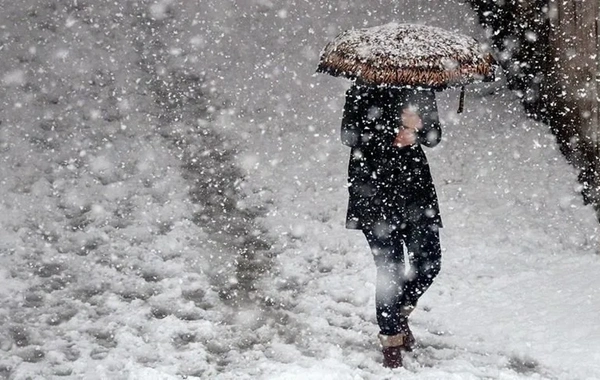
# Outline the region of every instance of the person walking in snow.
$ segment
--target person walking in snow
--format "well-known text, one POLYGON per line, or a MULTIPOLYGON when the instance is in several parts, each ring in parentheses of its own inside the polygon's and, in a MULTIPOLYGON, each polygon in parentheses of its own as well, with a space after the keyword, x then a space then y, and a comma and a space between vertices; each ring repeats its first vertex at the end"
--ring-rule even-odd
POLYGON ((376 299, 377 320, 380 330, 379 337, 384 358, 383 366, 394 368, 402 366, 402 350, 411 351, 416 342, 408 324, 409 316, 416 306, 419 299, 429 287, 440 270, 441 258, 439 231, 442 225, 436 192, 426 157, 422 146, 433 147, 441 141, 441 131, 434 91, 384 86, 375 86, 356 83, 347 91, 341 130, 341 141, 351 149, 348 171, 349 181, 349 202, 346 224, 347 228, 362 230, 371 249, 377 270, 376 299), (410 270, 406 272, 405 250, 409 258, 410 270))

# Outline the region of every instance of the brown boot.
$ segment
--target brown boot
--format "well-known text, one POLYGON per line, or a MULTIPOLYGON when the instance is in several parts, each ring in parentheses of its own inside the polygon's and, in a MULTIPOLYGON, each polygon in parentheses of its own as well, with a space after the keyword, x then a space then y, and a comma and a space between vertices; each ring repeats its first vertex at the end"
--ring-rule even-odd
POLYGON ((402 359, 402 347, 385 347, 382 349, 383 357, 383 366, 387 368, 398 368, 403 366, 402 359))
POLYGON ((397 368, 402 367, 402 353, 404 341, 404 334, 390 335, 385 335, 379 334, 379 338, 382 346, 383 360, 383 366, 387 368, 397 368))

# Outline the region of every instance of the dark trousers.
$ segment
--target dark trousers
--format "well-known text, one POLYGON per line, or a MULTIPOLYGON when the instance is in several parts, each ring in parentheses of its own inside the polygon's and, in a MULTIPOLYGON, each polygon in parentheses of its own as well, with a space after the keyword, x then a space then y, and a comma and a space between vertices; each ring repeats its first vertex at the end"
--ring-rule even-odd
POLYGON ((377 230, 363 230, 372 251, 377 270, 376 301, 377 319, 382 335, 395 335, 400 333, 400 323, 402 318, 406 318, 402 312, 403 308, 415 307, 418 300, 429 287, 440 270, 441 264, 441 252, 439 236, 439 230, 437 226, 425 225, 421 226, 406 226, 379 235, 377 230), (405 248, 410 260, 410 269, 407 274, 404 256, 405 248))

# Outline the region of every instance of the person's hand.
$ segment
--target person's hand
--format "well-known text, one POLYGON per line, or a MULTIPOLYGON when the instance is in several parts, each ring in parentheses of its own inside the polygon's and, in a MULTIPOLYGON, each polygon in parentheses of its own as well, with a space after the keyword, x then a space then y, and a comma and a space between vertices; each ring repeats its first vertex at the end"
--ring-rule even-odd
POLYGON ((403 110, 401 117, 402 127, 395 139, 393 145, 400 148, 412 145, 416 142, 416 134, 423 126, 422 121, 418 114, 412 109, 408 108, 403 110))
POLYGON ((402 124, 405 128, 410 129, 417 131, 423 128, 422 120, 418 114, 414 110, 407 108, 403 110, 401 117, 402 124))
POLYGON ((416 142, 416 134, 414 129, 403 128, 399 132, 396 137, 393 143, 394 146, 400 148, 412 145, 416 142))

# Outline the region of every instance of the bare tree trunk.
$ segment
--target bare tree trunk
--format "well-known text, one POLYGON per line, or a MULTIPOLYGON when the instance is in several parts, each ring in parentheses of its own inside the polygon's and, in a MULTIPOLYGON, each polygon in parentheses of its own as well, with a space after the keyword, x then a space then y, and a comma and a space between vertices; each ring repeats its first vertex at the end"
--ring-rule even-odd
POLYGON ((598 104, 598 84, 597 80, 598 66, 598 18, 600 7, 598 0, 550 0, 549 14, 550 22, 550 66, 546 82, 547 106, 558 119, 559 124, 566 129, 573 128, 573 133, 565 133, 574 137, 569 143, 574 152, 579 152, 576 164, 583 167, 582 178, 588 198, 598 204, 600 200, 600 138, 598 104))

